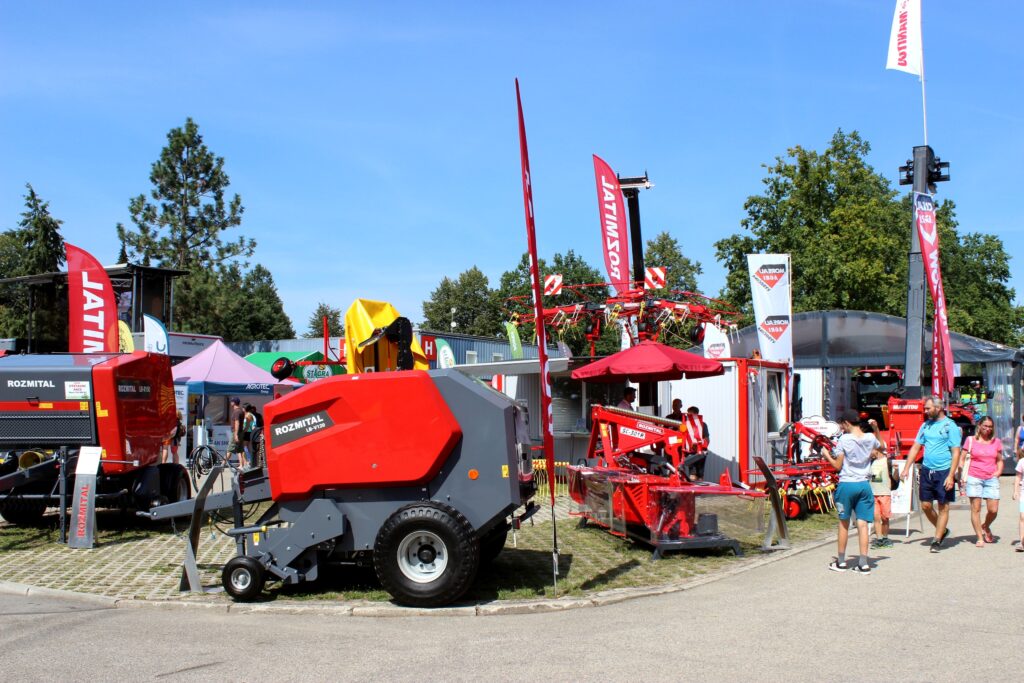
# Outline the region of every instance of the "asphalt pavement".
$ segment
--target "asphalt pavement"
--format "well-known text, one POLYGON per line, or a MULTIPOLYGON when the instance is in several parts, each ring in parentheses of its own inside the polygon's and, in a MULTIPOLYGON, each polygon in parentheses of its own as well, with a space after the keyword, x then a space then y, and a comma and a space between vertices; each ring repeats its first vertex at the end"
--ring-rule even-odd
POLYGON ((38 597, 0 595, 0 647, 4 653, 4 674, 11 680, 183 680, 254 681, 329 680, 760 680, 1019 680, 1019 644, 1024 636, 1023 553, 1014 552, 1018 513, 1003 479, 1003 510, 995 525, 997 544, 976 549, 966 509, 953 511, 948 546, 938 554, 928 552, 929 535, 916 532, 889 550, 872 552, 872 576, 828 572, 835 545, 828 545, 682 592, 602 606, 548 613, 467 618, 458 616, 359 618, 326 611, 320 614, 231 613, 194 606, 186 608, 111 608, 104 604, 38 597))

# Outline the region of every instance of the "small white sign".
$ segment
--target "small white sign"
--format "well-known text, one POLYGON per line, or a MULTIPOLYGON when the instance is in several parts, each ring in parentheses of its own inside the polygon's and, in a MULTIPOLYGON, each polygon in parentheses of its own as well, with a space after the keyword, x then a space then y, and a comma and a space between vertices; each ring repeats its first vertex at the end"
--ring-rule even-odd
POLYGON ((91 387, 89 381, 65 381, 65 400, 89 400, 91 397, 91 387))
POLYGON ((99 465, 103 448, 96 446, 85 446, 80 449, 75 472, 78 475, 96 475, 99 469, 99 465))
MULTIPOLYGON (((914 476, 916 467, 911 469, 911 474, 907 479, 900 482, 899 487, 891 492, 891 515, 908 515, 912 512, 914 476)), ((892 460, 895 466, 901 473, 906 462, 905 460, 892 460)))

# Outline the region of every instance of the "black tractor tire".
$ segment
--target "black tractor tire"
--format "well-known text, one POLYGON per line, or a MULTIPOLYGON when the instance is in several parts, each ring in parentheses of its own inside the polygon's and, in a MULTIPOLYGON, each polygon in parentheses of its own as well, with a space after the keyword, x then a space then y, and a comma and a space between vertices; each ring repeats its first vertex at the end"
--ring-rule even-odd
POLYGON ((167 503, 175 503, 191 498, 191 486, 188 475, 185 469, 178 465, 167 464, 159 466, 160 482, 160 496, 167 503))
POLYGON ((432 607, 449 604, 463 595, 474 580, 480 561, 480 550, 473 527, 462 514, 447 505, 433 502, 420 502, 404 506, 391 515, 379 530, 375 543, 373 557, 375 571, 382 585, 399 604, 417 607, 432 607))
POLYGON ((0 501, 0 516, 9 523, 18 526, 29 527, 38 526, 42 519, 46 508, 46 503, 40 500, 29 500, 16 497, 11 497, 0 501))
POLYGON ((506 544, 510 527, 505 522, 496 527, 481 538, 479 543, 480 549, 480 562, 481 566, 491 563, 500 555, 506 544))
POLYGON ((236 556, 226 563, 222 571, 222 583, 227 593, 235 600, 241 602, 249 602, 257 598, 262 592, 265 581, 265 573, 263 567, 256 559, 246 556, 236 556))

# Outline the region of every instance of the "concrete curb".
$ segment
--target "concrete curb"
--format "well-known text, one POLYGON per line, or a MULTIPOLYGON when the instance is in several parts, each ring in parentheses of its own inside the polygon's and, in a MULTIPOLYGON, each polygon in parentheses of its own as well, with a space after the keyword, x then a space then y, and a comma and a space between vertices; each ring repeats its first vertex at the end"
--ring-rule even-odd
POLYGON ((112 608, 172 610, 197 609, 228 614, 282 614, 369 617, 414 617, 489 616, 549 613, 575 609, 607 606, 631 600, 697 589, 703 586, 799 555, 835 542, 834 533, 821 539, 805 543, 787 550, 776 551, 761 558, 734 568, 698 577, 678 583, 652 587, 611 589, 583 597, 571 596, 550 599, 497 601, 485 604, 436 608, 411 608, 388 603, 357 602, 353 603, 305 602, 244 603, 180 600, 157 600, 123 599, 65 590, 42 588, 0 580, 0 593, 30 597, 35 596, 71 599, 90 602, 112 608))

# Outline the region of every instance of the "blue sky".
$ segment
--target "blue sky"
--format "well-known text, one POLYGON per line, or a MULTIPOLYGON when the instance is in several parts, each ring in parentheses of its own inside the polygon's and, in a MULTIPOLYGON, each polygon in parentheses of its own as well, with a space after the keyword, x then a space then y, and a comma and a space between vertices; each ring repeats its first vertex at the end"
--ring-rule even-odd
MULTIPOLYGON (((640 195, 645 238, 667 229, 704 268, 700 289, 714 296, 726 275, 714 258, 713 241, 739 231, 745 197, 760 191, 764 165, 793 145, 822 149, 836 129, 859 130, 872 146, 870 162, 891 180, 922 137, 920 86, 915 76, 884 69, 893 0, 794 0, 770 2, 654 2, 631 4, 596 2, 248 3, 0 3, 0 228, 14 227, 23 208, 24 184, 30 181, 64 223, 64 237, 112 264, 118 252, 114 224, 129 223, 128 200, 150 189, 148 174, 171 129, 194 117, 212 151, 226 159, 226 170, 246 209, 241 232, 259 241, 255 259, 271 269, 292 322, 300 332, 319 300, 345 309, 355 297, 389 300, 413 320, 422 319, 421 303, 441 279, 476 265, 495 283, 525 249, 513 78, 521 81, 533 174, 539 249, 543 258, 573 248, 597 268, 602 264, 591 155, 598 154, 623 176, 648 172, 656 187, 640 195)), ((924 38, 928 88, 929 142, 952 167, 952 181, 939 186, 939 196, 957 201, 961 230, 998 234, 1013 257, 1024 252, 1024 221, 1013 197, 1024 152, 1024 52, 1020 47, 1024 2, 924 0, 924 38)), ((1024 293, 1024 272, 1015 258, 1013 287, 1024 293)))

